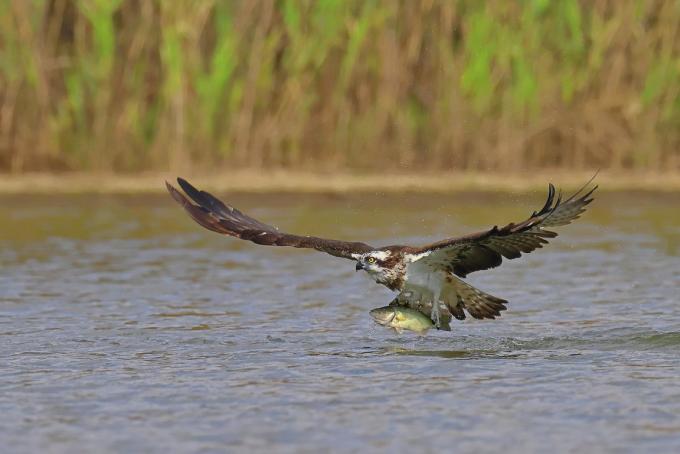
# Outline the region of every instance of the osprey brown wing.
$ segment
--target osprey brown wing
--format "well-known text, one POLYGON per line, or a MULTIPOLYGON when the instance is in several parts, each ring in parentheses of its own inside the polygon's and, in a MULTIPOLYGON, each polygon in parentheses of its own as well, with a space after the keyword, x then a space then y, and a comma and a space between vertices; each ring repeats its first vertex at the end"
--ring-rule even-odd
POLYGON ((574 194, 563 202, 560 194, 555 201, 555 187, 550 183, 547 199, 542 209, 534 213, 526 220, 518 224, 512 223, 500 228, 496 226, 488 230, 456 238, 447 239, 415 249, 415 254, 429 252, 431 253, 422 259, 425 263, 429 263, 436 267, 444 267, 462 278, 471 272, 498 267, 504 258, 513 259, 520 257, 522 253, 528 253, 548 243, 548 238, 555 238, 558 234, 545 228, 565 225, 576 219, 585 211, 585 207, 593 200, 591 196, 597 187, 592 188, 579 197, 590 183, 590 181, 574 194))
POLYGON ((281 232, 275 227, 263 223, 246 215, 237 209, 226 204, 207 192, 198 190, 182 178, 177 178, 178 183, 195 204, 166 181, 166 186, 171 196, 188 212, 192 219, 205 228, 215 232, 251 241, 257 244, 277 246, 289 246, 299 248, 312 248, 339 257, 352 259, 352 254, 361 254, 374 250, 372 246, 359 242, 348 242, 308 236, 300 236, 281 232))

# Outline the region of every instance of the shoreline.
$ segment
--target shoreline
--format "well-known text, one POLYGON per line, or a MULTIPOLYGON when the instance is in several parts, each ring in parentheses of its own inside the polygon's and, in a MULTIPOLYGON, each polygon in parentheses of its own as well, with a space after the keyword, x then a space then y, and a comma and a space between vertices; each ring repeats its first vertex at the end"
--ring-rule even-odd
MULTIPOLYGON (((403 192, 439 193, 472 191, 485 192, 528 192, 545 188, 550 181, 557 187, 566 190, 580 187, 593 176, 594 171, 541 170, 522 173, 447 172, 391 173, 310 172, 279 170, 238 170, 231 172, 207 173, 188 172, 181 175, 200 188, 218 192, 268 193, 276 192, 323 193, 349 193, 372 192, 396 193, 403 192)), ((112 194, 161 193, 165 191, 164 181, 175 182, 175 175, 169 172, 152 172, 132 175, 104 173, 54 173, 0 174, 0 194, 66 194, 95 193, 112 194)), ((594 181, 603 191, 641 191, 680 192, 680 173, 624 172, 601 170, 594 181)))

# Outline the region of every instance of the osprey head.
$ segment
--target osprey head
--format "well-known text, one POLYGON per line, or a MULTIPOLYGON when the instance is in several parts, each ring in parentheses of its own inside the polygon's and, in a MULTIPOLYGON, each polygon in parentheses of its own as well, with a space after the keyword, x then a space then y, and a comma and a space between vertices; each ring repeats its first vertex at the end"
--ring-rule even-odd
POLYGON ((365 271, 378 282, 384 281, 393 273, 393 263, 390 263, 389 259, 391 255, 391 251, 373 251, 363 254, 353 254, 353 257, 357 260, 356 267, 357 271, 361 270, 365 271))

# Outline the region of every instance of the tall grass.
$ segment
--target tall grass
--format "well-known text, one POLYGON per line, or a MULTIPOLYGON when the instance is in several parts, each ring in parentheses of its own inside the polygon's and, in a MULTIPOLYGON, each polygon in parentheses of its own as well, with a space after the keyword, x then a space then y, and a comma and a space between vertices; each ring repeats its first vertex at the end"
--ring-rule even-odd
POLYGON ((680 3, 676 0, 539 0, 509 1, 277 0, 227 1, 207 0, 0 0, 0 171, 61 170, 129 170, 230 167, 289 167, 315 169, 466 169, 489 170, 549 167, 580 168, 591 166, 656 170, 680 167, 680 3))

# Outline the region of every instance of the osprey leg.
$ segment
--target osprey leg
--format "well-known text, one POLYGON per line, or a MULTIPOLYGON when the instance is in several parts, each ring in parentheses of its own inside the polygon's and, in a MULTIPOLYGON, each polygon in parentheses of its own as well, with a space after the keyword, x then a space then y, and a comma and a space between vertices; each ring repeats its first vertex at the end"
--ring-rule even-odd
POLYGON ((440 292, 434 292, 433 295, 431 314, 431 319, 434 323, 436 328, 440 329, 441 325, 440 318, 440 302, 439 300, 440 296, 440 292))

